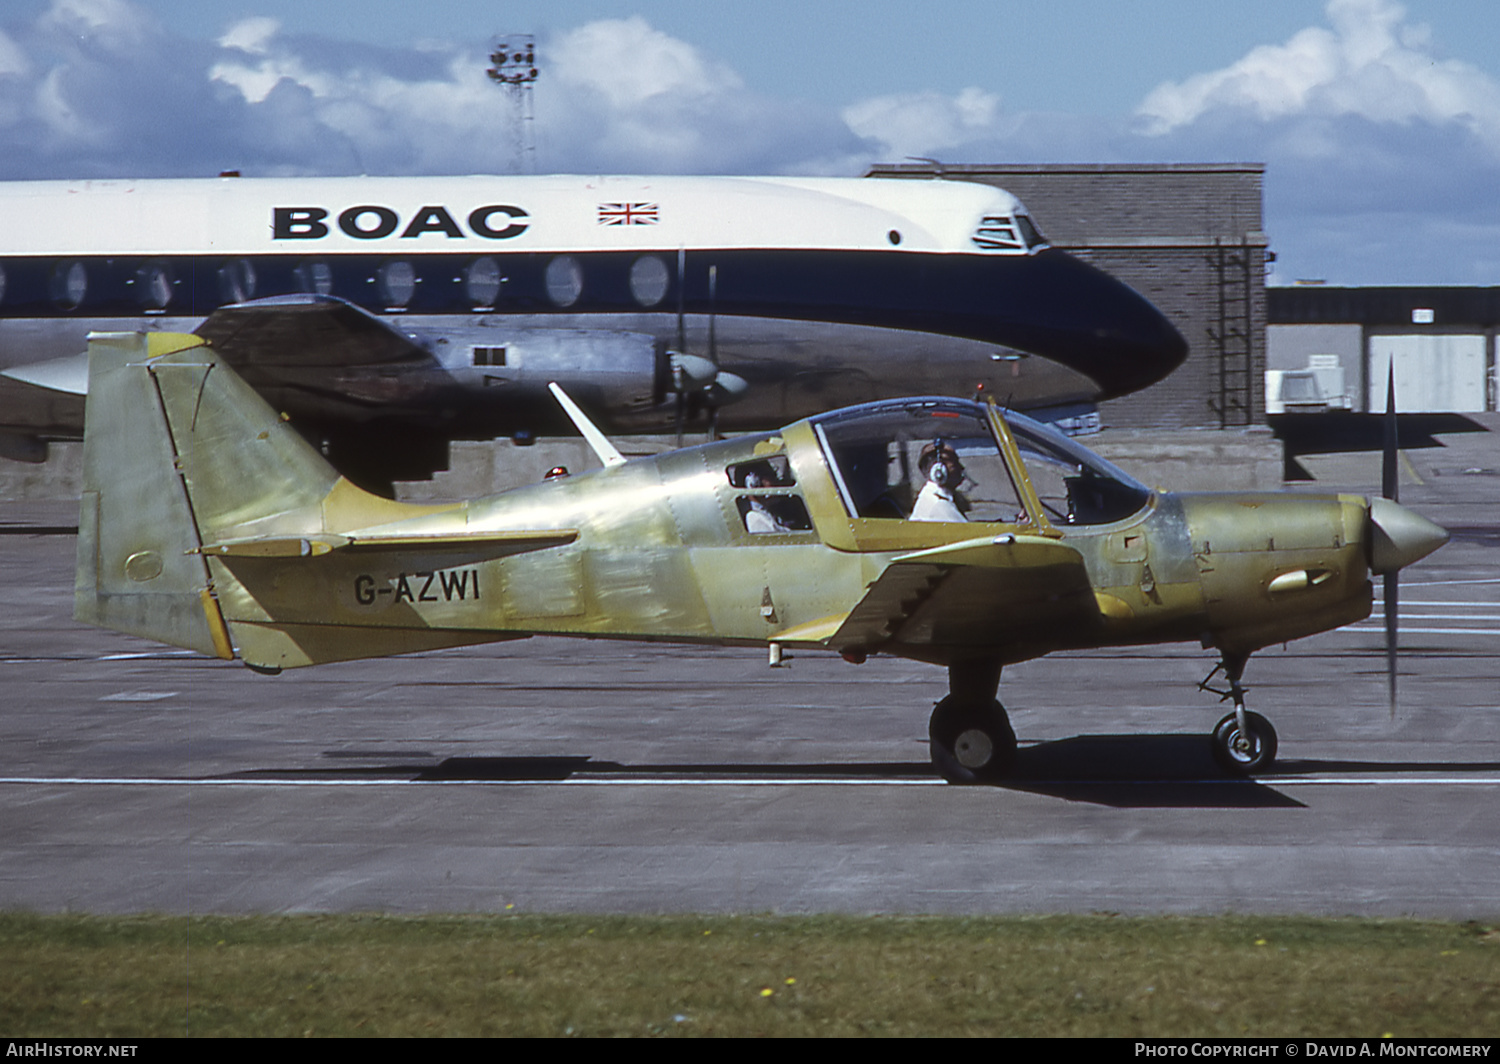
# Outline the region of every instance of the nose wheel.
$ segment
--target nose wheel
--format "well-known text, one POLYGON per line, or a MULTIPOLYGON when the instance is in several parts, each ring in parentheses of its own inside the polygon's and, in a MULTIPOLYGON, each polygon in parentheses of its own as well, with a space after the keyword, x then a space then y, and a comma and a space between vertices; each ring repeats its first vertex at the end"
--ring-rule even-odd
POLYGON ((1237 774, 1251 774, 1266 769, 1274 761, 1277 750, 1277 735, 1269 721, 1258 713, 1245 711, 1241 722, 1239 713, 1230 713, 1220 720, 1212 732, 1211 740, 1214 759, 1224 770, 1237 774))
POLYGON ((1221 767, 1232 774, 1246 775, 1265 770, 1273 763, 1277 752, 1277 734, 1267 718, 1245 709, 1245 689, 1240 682, 1249 654, 1226 654, 1224 659, 1199 686, 1202 690, 1221 695, 1221 701, 1232 700, 1236 709, 1218 722, 1211 735, 1212 756, 1221 767), (1208 685, 1219 670, 1224 671, 1229 687, 1227 692, 1208 685))

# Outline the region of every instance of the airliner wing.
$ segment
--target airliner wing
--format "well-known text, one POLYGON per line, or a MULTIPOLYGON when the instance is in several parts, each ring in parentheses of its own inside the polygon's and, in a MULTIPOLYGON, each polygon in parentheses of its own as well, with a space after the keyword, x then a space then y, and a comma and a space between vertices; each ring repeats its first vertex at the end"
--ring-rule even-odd
POLYGON ((228 362, 243 372, 247 369, 345 367, 431 361, 431 355, 405 334, 368 312, 338 297, 303 294, 267 298, 223 306, 212 312, 196 331, 228 362))

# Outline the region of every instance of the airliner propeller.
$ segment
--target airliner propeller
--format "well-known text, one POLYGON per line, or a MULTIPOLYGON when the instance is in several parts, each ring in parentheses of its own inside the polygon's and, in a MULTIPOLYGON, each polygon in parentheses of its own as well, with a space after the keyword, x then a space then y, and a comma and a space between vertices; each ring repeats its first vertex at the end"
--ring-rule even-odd
POLYGON ((748 392, 748 382, 738 375, 720 369, 716 338, 717 265, 710 265, 708 275, 709 294, 708 351, 707 357, 688 354, 685 324, 685 248, 679 248, 677 259, 677 330, 675 351, 670 352, 673 390, 676 394, 674 419, 677 442, 681 446, 690 395, 696 397, 707 407, 709 414, 708 438, 713 440, 717 435, 719 408, 739 400, 748 392))

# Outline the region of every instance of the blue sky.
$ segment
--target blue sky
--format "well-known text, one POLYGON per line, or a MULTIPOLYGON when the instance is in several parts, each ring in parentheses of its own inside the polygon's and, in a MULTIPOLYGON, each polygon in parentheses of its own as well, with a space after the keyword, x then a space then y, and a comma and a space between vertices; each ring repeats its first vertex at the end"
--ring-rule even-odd
POLYGON ((1278 259, 1275 281, 1314 276, 1336 283, 1500 284, 1500 12, 1500 3, 1459 0, 1274 0, 1229 5, 1173 0, 1099 0, 812 3, 771 0, 729 8, 684 0, 358 3, 341 0, 7 0, 0 20, 0 177, 193 176, 236 167, 249 175, 504 172, 513 165, 505 98, 483 80, 484 50, 497 31, 535 32, 545 65, 534 98, 538 169, 577 172, 860 174, 868 164, 922 154, 950 161, 1265 161, 1267 224, 1278 259))

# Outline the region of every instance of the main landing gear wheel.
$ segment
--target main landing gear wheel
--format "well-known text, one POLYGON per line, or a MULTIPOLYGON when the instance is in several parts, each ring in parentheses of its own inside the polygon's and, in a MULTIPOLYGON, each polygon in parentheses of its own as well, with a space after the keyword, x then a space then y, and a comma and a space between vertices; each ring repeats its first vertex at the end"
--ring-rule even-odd
POLYGON ((1220 766, 1231 773, 1246 775, 1264 770, 1273 763, 1277 750, 1277 735, 1269 721, 1259 714, 1246 711, 1245 715, 1245 728, 1242 732, 1235 713, 1228 714, 1215 726, 1211 738, 1213 757, 1220 766))
POLYGON ((972 784, 992 781, 1001 778, 1013 765, 1016 749, 1016 739, 1004 707, 997 701, 961 701, 950 695, 937 704, 930 719, 929 730, 931 758, 939 773, 951 784, 972 784))

